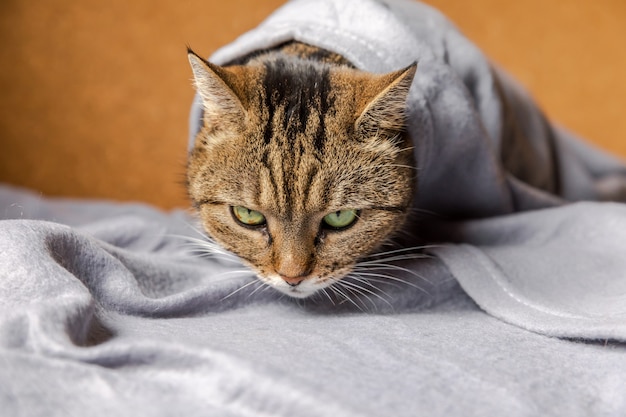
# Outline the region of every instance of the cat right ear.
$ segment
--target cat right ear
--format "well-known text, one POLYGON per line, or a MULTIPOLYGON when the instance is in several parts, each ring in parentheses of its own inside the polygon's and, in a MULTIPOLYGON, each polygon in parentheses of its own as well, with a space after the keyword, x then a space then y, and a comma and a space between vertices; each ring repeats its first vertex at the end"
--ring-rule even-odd
POLYGON ((234 87, 236 84, 236 75, 227 69, 211 63, 205 60, 188 48, 188 57, 194 76, 194 83, 196 90, 202 99, 205 117, 212 119, 219 120, 226 117, 234 121, 241 121, 245 114, 246 110, 241 100, 235 92, 234 87))
POLYGON ((373 78, 367 89, 369 94, 373 95, 356 121, 355 126, 357 134, 364 138, 376 137, 380 135, 392 137, 405 129, 405 116, 406 102, 417 68, 417 61, 405 69, 373 78))

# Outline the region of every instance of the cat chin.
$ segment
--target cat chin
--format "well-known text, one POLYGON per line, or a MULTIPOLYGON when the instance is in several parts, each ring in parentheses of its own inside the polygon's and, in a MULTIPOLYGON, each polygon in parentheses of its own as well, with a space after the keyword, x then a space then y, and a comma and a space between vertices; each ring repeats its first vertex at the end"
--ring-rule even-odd
POLYGON ((314 290, 311 292, 307 292, 300 290, 302 289, 294 288, 278 288, 274 287, 282 293, 294 298, 302 299, 307 298, 315 293, 318 290, 314 290))

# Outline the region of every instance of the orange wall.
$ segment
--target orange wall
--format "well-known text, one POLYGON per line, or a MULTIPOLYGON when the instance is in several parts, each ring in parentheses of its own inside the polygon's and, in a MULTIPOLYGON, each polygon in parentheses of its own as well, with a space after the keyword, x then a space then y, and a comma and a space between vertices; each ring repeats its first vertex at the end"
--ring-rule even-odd
MULTIPOLYGON (((48 195, 109 198, 119 200, 140 200, 167 208, 187 205, 181 183, 184 171, 188 110, 193 94, 185 53, 186 43, 205 56, 256 24, 282 2, 277 0, 198 1, 168 2, 108 0, 24 2, 17 0, 0 1, 0 181, 29 187, 48 195)), ((532 92, 551 117, 607 149, 626 157, 626 111, 626 51, 626 3, 622 0, 570 0, 566 2, 479 0, 469 2, 454 0, 433 0, 429 3, 441 9, 496 62, 510 71, 532 92)))

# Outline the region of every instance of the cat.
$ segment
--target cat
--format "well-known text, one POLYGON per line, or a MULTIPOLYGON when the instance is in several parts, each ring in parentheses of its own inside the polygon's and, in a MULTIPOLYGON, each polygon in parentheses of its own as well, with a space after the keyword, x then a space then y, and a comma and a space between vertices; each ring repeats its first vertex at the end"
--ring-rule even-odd
POLYGON ((291 41, 272 49, 257 52, 223 66, 214 65, 187 49, 196 89, 203 103, 203 122, 189 156, 187 172, 188 193, 210 238, 243 260, 264 283, 291 297, 304 298, 330 287, 355 270, 359 261, 379 250, 398 235, 407 222, 416 190, 416 169, 411 138, 405 134, 405 111, 407 96, 417 69, 417 63, 390 73, 374 74, 359 70, 341 55, 300 42, 291 41))

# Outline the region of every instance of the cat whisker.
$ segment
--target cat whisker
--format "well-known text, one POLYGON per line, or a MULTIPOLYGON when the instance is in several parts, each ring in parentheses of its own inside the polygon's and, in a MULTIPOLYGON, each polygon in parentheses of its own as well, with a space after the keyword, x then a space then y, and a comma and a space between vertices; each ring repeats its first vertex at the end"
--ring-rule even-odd
MULTIPOLYGON (((429 295, 431 294, 423 288, 409 281, 390 275, 372 272, 359 271, 355 273, 357 273, 361 276, 365 277, 369 277, 380 278, 387 280, 395 281, 414 288, 429 295)), ((420 276, 423 279, 428 282, 426 279, 420 276)), ((370 278, 365 278, 368 279, 370 278)))
MULTIPOLYGON (((379 247, 383 248, 384 247, 397 247, 398 245, 396 241, 392 238, 388 238, 381 242, 381 243, 379 247)), ((367 255, 370 256, 374 256, 372 255, 367 255)))
POLYGON ((328 294, 327 289, 329 288, 324 288, 321 290, 321 294, 322 293, 326 296, 333 306, 335 306, 336 305, 334 301, 330 295, 328 294))
POLYGON ((218 274, 210 278, 210 284, 220 283, 234 280, 243 277, 248 277, 253 278, 253 273, 248 270, 237 270, 233 271, 228 271, 218 274), (224 277, 228 275, 233 275, 235 276, 224 277))
POLYGON ((269 285, 264 283, 265 284, 262 288, 261 293, 263 293, 273 288, 273 287, 269 285))
POLYGON ((374 259, 363 261, 358 262, 357 265, 366 266, 375 263, 387 263, 395 261, 407 260, 418 259, 431 259, 432 257, 431 255, 419 253, 413 254, 404 254, 386 257, 374 259))
POLYGON ((199 256, 197 257, 204 258, 213 259, 234 264, 240 265, 242 263, 236 259, 226 258, 218 254, 208 253, 200 253, 196 255, 199 256))
POLYGON ((215 276, 217 279, 217 277, 221 277, 226 275, 237 274, 242 276, 245 275, 251 276, 254 275, 253 272, 247 269, 240 269, 236 270, 226 271, 215 276))
POLYGON ((335 286, 340 282, 336 280, 332 280, 334 281, 333 285, 329 288, 336 294, 337 294, 343 298, 343 301, 339 304, 343 304, 345 302, 349 302, 356 307, 359 311, 363 312, 363 309, 343 291, 335 286))
POLYGON ((186 247, 194 248, 221 254, 230 256, 234 257, 235 256, 223 250, 216 244, 208 242, 203 242, 199 241, 191 241, 183 245, 186 247))
POLYGON ((370 290, 362 286, 348 280, 344 279, 343 283, 346 285, 353 286, 362 290, 381 300, 387 304, 392 307, 388 300, 383 297, 378 293, 381 293, 390 299, 392 298, 388 293, 382 290, 374 285, 366 279, 361 277, 358 277, 358 273, 345 277, 367 285, 371 287, 374 290, 370 290))
POLYGON ((230 257, 220 253, 211 252, 205 250, 195 249, 191 255, 200 258, 205 258, 218 260, 235 264, 240 265, 242 264, 241 260, 235 257, 230 257))
POLYGON ((418 171, 420 170, 420 167, 410 166, 412 165, 396 164, 389 164, 388 167, 395 167, 411 169, 411 170, 418 171))
MULTIPOLYGON (((387 283, 390 285, 394 285, 390 281, 402 283, 404 285, 408 285, 423 291, 426 292, 423 288, 416 284, 414 284, 407 280, 391 275, 384 274, 380 273, 372 272, 372 270, 376 271, 383 270, 394 270, 391 268, 378 267, 373 269, 367 268, 355 268, 353 272, 360 274, 365 274, 369 277, 366 279, 372 280, 378 282, 382 282, 387 283), (380 278, 375 278, 377 276, 380 278)), ((412 272, 411 274, 417 278, 431 285, 433 283, 422 275, 412 272)))
POLYGON ((190 241, 194 241, 202 243, 208 243, 214 245, 222 250, 220 246, 209 236, 205 232, 202 228, 196 225, 186 222, 187 227, 197 234, 200 238, 195 238, 190 236, 184 235, 172 235, 172 236, 180 238, 184 240, 190 241))
POLYGON ((235 259, 228 257, 223 256, 222 254, 207 252, 200 252, 195 254, 197 257, 201 258, 205 258, 218 260, 226 262, 233 264, 240 265, 242 264, 240 260, 235 258, 235 259))
POLYGON ((208 247, 213 248, 217 251, 222 252, 225 254, 229 254, 235 256, 224 250, 222 247, 209 237, 205 235, 202 235, 202 238, 196 238, 189 236, 175 234, 171 234, 167 236, 178 238, 186 241, 190 243, 194 243, 199 245, 202 247, 208 247))
POLYGON ((225 250, 218 244, 213 241, 209 238, 201 239, 180 235, 171 235, 174 237, 180 238, 187 241, 182 247, 192 250, 194 255, 205 258, 210 258, 235 264, 241 264, 240 258, 233 254, 225 250))
MULTIPOLYGON (((267 290, 269 287, 269 285, 264 282, 260 280, 257 280, 260 285, 256 288, 249 294, 247 295, 247 299, 251 297, 261 289, 267 290)), ((260 291, 261 294, 264 291, 260 291)))
POLYGON ((188 240, 196 240, 204 242, 208 241, 209 242, 215 243, 212 238, 208 236, 202 228, 197 225, 187 222, 185 222, 186 225, 202 239, 200 239, 194 238, 190 236, 184 235, 173 235, 180 238, 188 240))
POLYGON ((442 214, 430 210, 414 207, 409 208, 410 213, 424 214, 427 215, 441 219, 444 219, 448 217, 442 214))
POLYGON ((382 270, 388 270, 403 271, 423 280, 428 283, 432 285, 432 282, 416 272, 407 268, 402 267, 397 265, 381 263, 379 264, 373 263, 363 267, 364 266, 359 267, 358 263, 355 270, 362 270, 367 271, 384 269, 382 270))
MULTIPOLYGON (((346 282, 339 282, 338 284, 348 292, 354 295, 357 301, 360 301, 364 309, 367 309, 367 306, 363 300, 363 298, 367 300, 372 306, 375 310, 376 305, 370 298, 366 293, 358 289, 348 285, 346 285, 346 282)), ((362 309, 361 311, 366 312, 362 309)))
POLYGON ((204 242, 197 240, 198 241, 188 243, 187 246, 204 250, 213 253, 217 253, 235 259, 239 258, 235 255, 222 249, 219 245, 211 242, 204 242))
POLYGON ((408 229, 402 229, 400 230, 396 230, 389 238, 388 242, 395 245, 396 246, 398 246, 397 239, 398 237, 402 236, 408 239, 413 239, 419 236, 415 235, 415 231, 408 229))
POLYGON ((187 226, 193 231, 198 234, 201 238, 206 239, 213 240, 209 237, 208 237, 205 231, 200 224, 200 220, 197 216, 198 213, 194 213, 196 214, 195 220, 196 220, 194 224, 187 222, 186 223, 187 226))
POLYGON ((375 172, 380 169, 383 168, 393 167, 400 168, 405 168, 410 169, 414 171, 419 171, 420 169, 419 167, 411 166, 412 165, 396 164, 382 164, 380 165, 375 165, 363 167, 359 167, 358 169, 352 170, 351 169, 350 174, 357 173, 364 171, 368 171, 375 172))
POLYGON ((227 295, 220 299, 220 301, 223 301, 229 298, 243 290, 248 287, 259 282, 260 281, 256 279, 252 281, 243 285, 237 289, 233 291, 227 295))
MULTIPOLYGON (((396 253, 421 250, 426 249, 441 247, 441 245, 422 245, 418 246, 401 248, 393 250, 383 252, 379 252, 368 255, 363 258, 377 257, 376 256, 390 255, 396 253)), ((395 243, 390 243, 393 244, 395 243)))
MULTIPOLYGON (((381 283, 395 288, 403 288, 403 286, 387 279, 377 278, 372 277, 364 278, 360 278, 372 286, 371 282, 381 283)), ((354 278, 354 274, 350 277, 354 278)))
POLYGON ((335 280, 336 284, 341 286, 358 297, 360 296, 366 299, 376 310, 377 306, 371 296, 378 298, 390 307, 394 308, 389 301, 379 293, 381 293, 388 298, 391 299, 390 295, 359 275, 354 273, 352 273, 340 280, 335 280), (370 289, 362 285, 357 284, 357 282, 372 288, 370 289))
POLYGON ((371 283, 370 280, 360 276, 359 274, 354 272, 355 271, 351 271, 349 274, 344 277, 344 280, 349 279, 365 284, 369 286, 373 289, 377 291, 381 292, 385 295, 388 296, 390 295, 386 293, 371 283))
POLYGON ((404 148, 400 150, 399 151, 399 152, 403 152, 412 151, 415 149, 415 146, 411 146, 409 147, 404 148))

